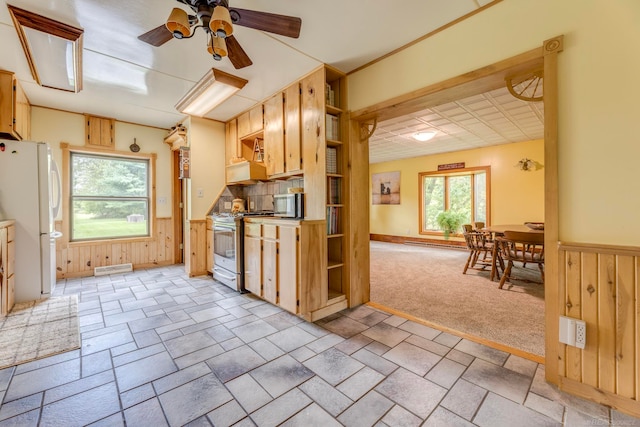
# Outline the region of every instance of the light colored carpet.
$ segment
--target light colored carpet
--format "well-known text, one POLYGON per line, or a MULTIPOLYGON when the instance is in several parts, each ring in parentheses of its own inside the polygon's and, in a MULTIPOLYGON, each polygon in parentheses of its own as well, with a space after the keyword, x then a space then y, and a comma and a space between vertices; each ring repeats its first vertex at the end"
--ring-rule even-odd
POLYGON ((462 272, 468 255, 467 250, 445 249, 371 241, 371 301, 441 326, 499 343, 540 356, 544 356, 544 288, 537 266, 522 268, 519 264, 513 268, 511 276, 514 278, 511 283, 507 282, 502 290, 498 289, 498 282, 489 280, 490 270, 482 271, 469 269, 464 276, 462 272))
POLYGON ((43 300, 15 304, 10 313, 5 317, 0 319, 0 369, 71 350, 80 348, 80 340, 78 316, 78 304, 77 295, 72 296, 56 297, 43 300))

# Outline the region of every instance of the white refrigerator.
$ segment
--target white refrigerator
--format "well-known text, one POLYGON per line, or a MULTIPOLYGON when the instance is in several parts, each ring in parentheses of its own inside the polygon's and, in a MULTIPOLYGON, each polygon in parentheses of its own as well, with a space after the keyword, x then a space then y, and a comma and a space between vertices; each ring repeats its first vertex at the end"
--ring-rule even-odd
POLYGON ((7 140, 0 140, 0 219, 15 219, 15 303, 50 297, 56 282, 55 239, 62 234, 54 230, 54 222, 60 207, 61 196, 60 175, 49 146, 45 143, 7 140))

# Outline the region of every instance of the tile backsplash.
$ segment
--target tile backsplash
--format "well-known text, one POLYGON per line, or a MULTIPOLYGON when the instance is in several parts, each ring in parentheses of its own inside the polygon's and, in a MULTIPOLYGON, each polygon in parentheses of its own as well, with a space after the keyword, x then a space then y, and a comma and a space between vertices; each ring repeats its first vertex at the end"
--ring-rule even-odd
POLYGON ((240 198, 245 199, 245 209, 252 211, 256 211, 273 210, 273 195, 287 193, 289 188, 304 186, 304 178, 297 178, 284 181, 279 181, 259 182, 255 184, 246 186, 244 185, 237 185, 227 186, 222 194, 208 214, 227 213, 231 211, 231 203, 233 199, 240 198), (225 204, 230 207, 225 208, 225 204))

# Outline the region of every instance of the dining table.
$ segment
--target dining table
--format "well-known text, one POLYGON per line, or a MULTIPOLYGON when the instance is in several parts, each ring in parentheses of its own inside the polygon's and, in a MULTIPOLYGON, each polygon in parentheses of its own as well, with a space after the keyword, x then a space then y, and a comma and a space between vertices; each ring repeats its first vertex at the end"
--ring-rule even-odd
MULTIPOLYGON (((480 231, 491 233, 493 241, 497 237, 503 235, 505 231, 529 232, 534 233, 544 233, 544 229, 532 228, 524 224, 499 224, 497 225, 492 225, 482 228, 480 231)), ((493 281, 497 274, 497 261, 498 259, 497 246, 494 242, 492 253, 492 256, 490 280, 493 281)))

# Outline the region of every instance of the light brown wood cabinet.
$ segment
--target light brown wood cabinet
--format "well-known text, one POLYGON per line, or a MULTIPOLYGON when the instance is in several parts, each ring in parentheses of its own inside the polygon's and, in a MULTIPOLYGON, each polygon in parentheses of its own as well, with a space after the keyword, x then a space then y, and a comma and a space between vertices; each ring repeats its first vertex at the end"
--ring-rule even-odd
POLYGON ((4 138, 18 140, 26 140, 30 139, 30 127, 31 107, 28 99, 21 85, 13 73, 6 71, 0 70, 0 138, 4 138))
POLYGON ((282 93, 279 93, 269 99, 264 104, 264 116, 265 120, 264 139, 264 160, 267 172, 267 176, 271 176, 283 174, 285 170, 284 137, 284 98, 282 93))
POLYGON ((262 246, 261 231, 262 225, 259 223, 245 223, 244 249, 245 263, 245 289, 257 296, 262 297, 262 246))
POLYGON ((237 117, 237 135, 238 139, 242 139, 250 135, 254 134, 263 130, 263 105, 258 105, 237 117))
POLYGON ((213 236, 213 221, 210 217, 206 219, 206 269, 206 270, 213 274, 213 269, 214 265, 213 260, 214 255, 213 236))
POLYGON ((12 309, 15 301, 15 280, 14 276, 15 264, 15 226, 13 221, 0 222, 0 287, 0 314, 4 316, 12 309))
POLYGON ((297 313, 299 280, 298 274, 299 268, 299 234, 300 226, 298 220, 288 225, 287 220, 257 219, 245 219, 245 289, 260 297, 293 313, 297 313))
POLYGON ((115 121, 114 119, 89 115, 85 114, 85 144, 90 147, 113 150, 115 147, 115 121))
POLYGON ((244 139, 241 135, 249 132, 249 111, 235 120, 237 138, 232 138, 234 123, 227 124, 227 150, 234 152, 230 141, 239 141, 240 150, 254 137, 264 135, 264 155, 268 178, 273 181, 294 176, 303 176, 305 191, 305 220, 295 220, 251 217, 245 219, 245 288, 254 294, 310 321, 315 321, 348 307, 351 295, 356 295, 354 300, 357 305, 367 300, 368 290, 350 289, 349 276, 349 220, 348 115, 346 101, 346 76, 342 72, 324 65, 263 103, 264 129, 244 139))
MULTIPOLYGON (((326 280, 327 276, 326 262, 322 257, 322 240, 324 224, 322 221, 303 221, 269 218, 245 218, 245 289, 266 300, 306 319, 311 320, 316 315, 323 314, 322 309, 326 306, 327 294, 326 280)), ((341 307, 346 309, 346 299, 341 307)))
POLYGON ((267 173, 268 177, 279 178, 302 174, 302 158, 300 124, 300 84, 296 83, 287 88, 281 93, 275 95, 264 103, 264 118, 265 122, 264 135, 264 150, 267 173))

